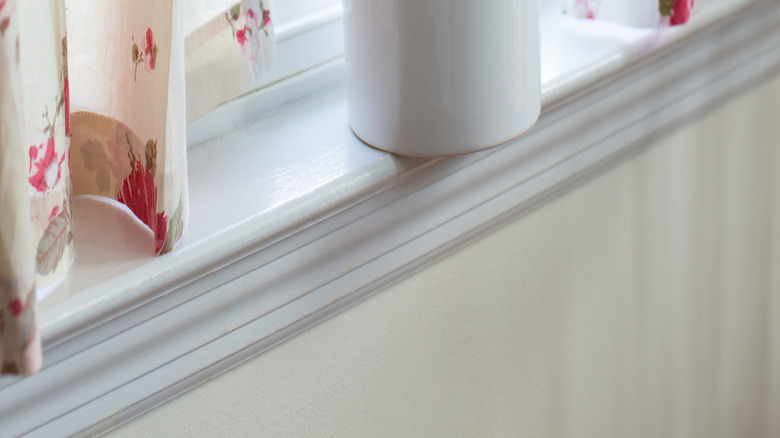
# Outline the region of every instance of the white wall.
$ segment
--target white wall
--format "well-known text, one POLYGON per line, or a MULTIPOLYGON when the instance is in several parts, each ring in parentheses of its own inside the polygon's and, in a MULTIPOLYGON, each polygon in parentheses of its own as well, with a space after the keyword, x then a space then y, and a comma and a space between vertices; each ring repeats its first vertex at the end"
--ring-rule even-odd
POLYGON ((114 436, 386 436, 719 437, 780 436, 780 202, 780 82, 779 78, 748 92, 654 144, 640 154, 371 299, 119 429, 114 436))

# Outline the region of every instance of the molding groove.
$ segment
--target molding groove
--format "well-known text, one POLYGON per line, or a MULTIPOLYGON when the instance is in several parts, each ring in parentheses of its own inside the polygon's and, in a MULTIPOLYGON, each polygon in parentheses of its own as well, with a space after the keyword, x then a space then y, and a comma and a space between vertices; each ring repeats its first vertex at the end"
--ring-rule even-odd
POLYGON ((245 251, 200 279, 176 279, 176 285, 110 320, 46 345, 44 369, 37 375, 22 380, 0 381, 0 434, 43 436, 81 434, 90 435, 107 431, 224 372, 375 293, 539 205, 618 160, 635 152, 650 141, 735 93, 780 72, 780 6, 774 1, 760 1, 644 61, 609 76, 570 96, 547 105, 538 124, 525 136, 499 148, 465 156, 425 161, 391 181, 388 186, 363 195, 343 209, 266 246, 245 251))

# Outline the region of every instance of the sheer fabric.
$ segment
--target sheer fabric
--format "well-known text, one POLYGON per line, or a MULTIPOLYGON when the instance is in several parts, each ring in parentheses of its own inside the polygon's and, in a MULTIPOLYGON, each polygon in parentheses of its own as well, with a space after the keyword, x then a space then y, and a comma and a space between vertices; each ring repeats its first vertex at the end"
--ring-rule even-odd
POLYGON ((163 254, 172 250, 188 224, 188 204, 185 123, 245 90, 269 67, 274 55, 274 28, 269 0, 245 0, 238 3, 209 0, 67 0, 44 0, 0 0, 0 361, 3 373, 30 374, 41 366, 41 346, 35 318, 36 288, 54 285, 66 275, 78 244, 73 237, 71 199, 76 194, 104 195, 124 204, 154 232, 154 253, 163 254))
POLYGON ((690 16, 693 5, 693 0, 560 0, 564 14, 568 14, 579 18, 594 19, 615 22, 634 27, 665 27, 683 24, 687 22, 690 16))

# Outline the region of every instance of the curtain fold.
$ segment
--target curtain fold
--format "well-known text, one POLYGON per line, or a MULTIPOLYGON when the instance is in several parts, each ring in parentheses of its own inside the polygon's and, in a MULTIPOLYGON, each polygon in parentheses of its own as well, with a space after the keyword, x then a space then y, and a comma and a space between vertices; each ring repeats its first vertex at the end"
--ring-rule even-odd
POLYGON ((226 100, 244 91, 263 73, 267 71, 275 57, 275 29, 270 10, 270 0, 244 0, 225 9, 224 1, 218 10, 213 0, 198 0, 192 2, 193 12, 187 25, 191 28, 186 40, 186 78, 187 110, 188 120, 196 119, 226 100), (204 21, 203 17, 212 17, 204 21))
POLYGON ((123 203, 154 232, 155 253, 161 254, 170 251, 182 233, 187 221, 187 206, 184 74, 184 43, 181 13, 182 2, 175 0, 135 0, 131 2, 70 0, 68 8, 69 40, 71 55, 70 73, 72 136, 71 158, 74 168, 74 193, 106 196, 123 203), (100 17, 100 24, 94 24, 95 17, 100 17))
POLYGON ((35 321, 35 273, 36 269, 33 226, 30 210, 30 197, 27 190, 22 190, 28 182, 24 151, 21 146, 24 141, 24 121, 22 113, 20 90, 19 27, 15 0, 0 0, 0 225, 0 309, 0 372, 26 374, 36 371, 40 364, 40 349, 35 321))
POLYGON ((270 67, 275 54, 274 28, 269 1, 245 0, 238 3, 202 0, 67 0, 44 0, 0 0, 0 355, 1 373, 31 374, 41 365, 41 344, 35 319, 36 293, 51 290, 66 276, 78 246, 73 237, 71 200, 74 195, 90 194, 108 197, 126 205, 155 235, 150 255, 171 252, 189 223, 186 148, 186 123, 246 90, 270 67))

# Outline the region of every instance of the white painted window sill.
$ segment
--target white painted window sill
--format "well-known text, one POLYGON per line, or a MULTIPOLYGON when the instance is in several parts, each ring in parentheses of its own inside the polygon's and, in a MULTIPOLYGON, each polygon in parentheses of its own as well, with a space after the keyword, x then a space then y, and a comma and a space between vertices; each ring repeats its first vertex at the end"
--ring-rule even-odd
MULTIPOLYGON (((775 0, 710 0, 687 26, 664 31, 632 30, 616 25, 570 20, 545 7, 542 20, 543 114, 533 131, 500 147, 460 157, 426 160, 400 158, 369 148, 354 137, 347 126, 342 61, 335 46, 323 51, 321 65, 222 107, 212 115, 188 127, 191 218, 190 228, 172 254, 154 258, 150 233, 125 212, 92 197, 75 200, 77 255, 70 277, 41 303, 40 318, 44 343, 44 370, 28 379, 0 378, 0 429, 3 433, 64 434, 109 429, 232 367, 375 292, 537 205, 540 201, 638 147, 650 136, 658 135, 737 90, 778 71, 780 61, 780 7, 775 0)), ((338 37, 341 27, 336 11, 300 33, 279 39, 290 47, 338 37)), ((289 71, 276 73, 280 79, 295 71, 294 60, 285 63, 289 71)))

